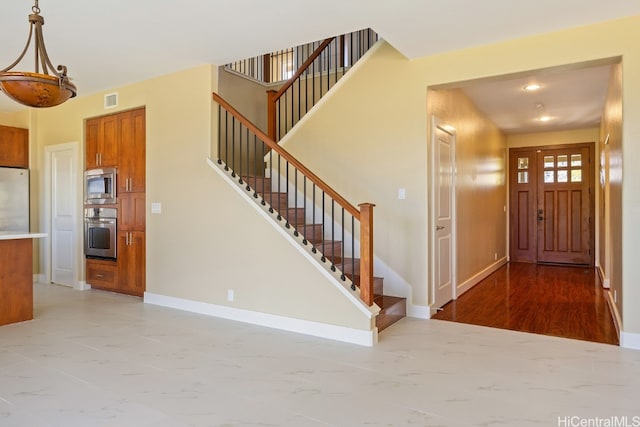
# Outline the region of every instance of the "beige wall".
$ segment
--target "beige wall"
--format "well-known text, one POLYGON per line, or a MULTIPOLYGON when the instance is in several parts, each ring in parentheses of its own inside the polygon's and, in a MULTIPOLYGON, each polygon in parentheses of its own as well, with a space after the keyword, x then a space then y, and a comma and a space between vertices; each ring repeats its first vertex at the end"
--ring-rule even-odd
POLYGON ((427 153, 424 134, 416 133, 416 127, 425 126, 426 112, 418 119, 406 106, 421 103, 426 107, 426 86, 416 93, 399 78, 412 68, 411 63, 386 43, 374 46, 366 60, 359 61, 340 81, 329 96, 325 97, 312 114, 306 116, 282 141, 283 146, 354 205, 365 202, 374 203, 374 254, 397 273, 400 278, 413 286, 412 303, 420 305, 427 305, 426 273, 427 253, 427 233, 425 220, 427 215, 425 170, 427 153), (406 188, 406 200, 398 200, 398 188, 406 188))
MULTIPOLYGON (((15 127, 28 128, 30 119, 30 109, 25 109, 15 112, 0 112, 0 125, 11 126, 15 127)), ((5 96, 3 93, 1 96, 5 96)))
POLYGON ((218 74, 219 78, 218 85, 218 94, 231 104, 241 113, 264 132, 267 133, 267 86, 261 84, 233 73, 225 70, 224 67, 219 67, 218 74))
MULTIPOLYGON (((622 315, 625 308, 622 303, 623 299, 622 272, 622 264, 623 256, 620 243, 623 238, 622 224, 620 219, 623 215, 622 206, 622 186, 620 170, 622 163, 622 134, 623 128, 622 119, 622 64, 617 64, 612 67, 603 118, 601 123, 599 153, 596 157, 598 162, 603 164, 604 168, 603 175, 604 182, 597 180, 601 203, 599 208, 598 223, 600 227, 600 241, 599 264, 604 277, 610 284, 611 291, 615 296, 617 310, 622 315), (608 137, 608 144, 604 143, 608 137)), ((630 161, 625 166, 630 169, 634 167, 630 161)), ((639 309, 634 307, 634 312, 639 309)))
POLYGON ((518 134, 509 134, 506 138, 508 148, 530 147, 591 142, 598 142, 600 131, 598 127, 593 128, 589 128, 561 131, 518 134))
POLYGON ((504 210, 507 203, 505 137, 499 129, 479 111, 468 97, 459 89, 447 89, 435 90, 429 89, 427 97, 427 117, 434 115, 448 125, 453 126, 456 132, 455 162, 457 171, 456 180, 457 285, 459 287, 480 272, 506 256, 506 248, 507 214, 504 210))

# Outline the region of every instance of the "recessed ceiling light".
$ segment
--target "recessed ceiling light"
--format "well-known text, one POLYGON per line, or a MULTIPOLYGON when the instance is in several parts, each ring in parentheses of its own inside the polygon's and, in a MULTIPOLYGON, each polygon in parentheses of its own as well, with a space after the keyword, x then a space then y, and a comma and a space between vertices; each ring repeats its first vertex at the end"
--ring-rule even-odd
POLYGON ((527 84, 523 89, 528 92, 533 92, 538 90, 541 89, 542 86, 540 84, 534 83, 530 83, 532 84, 527 84))
POLYGON ((536 103, 535 106, 535 108, 539 110, 543 110, 544 108, 544 104, 540 103, 536 103))
POLYGON ((546 116, 540 116, 538 119, 538 121, 543 122, 547 122, 553 119, 551 116, 544 115, 546 116))

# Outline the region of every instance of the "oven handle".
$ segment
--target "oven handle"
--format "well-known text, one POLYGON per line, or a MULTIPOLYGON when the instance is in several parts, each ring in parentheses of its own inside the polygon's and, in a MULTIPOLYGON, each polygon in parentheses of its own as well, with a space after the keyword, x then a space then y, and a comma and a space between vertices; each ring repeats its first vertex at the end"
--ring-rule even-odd
POLYGON ((104 218, 85 218, 85 222, 89 224, 115 224, 117 220, 113 218, 106 219, 104 218))

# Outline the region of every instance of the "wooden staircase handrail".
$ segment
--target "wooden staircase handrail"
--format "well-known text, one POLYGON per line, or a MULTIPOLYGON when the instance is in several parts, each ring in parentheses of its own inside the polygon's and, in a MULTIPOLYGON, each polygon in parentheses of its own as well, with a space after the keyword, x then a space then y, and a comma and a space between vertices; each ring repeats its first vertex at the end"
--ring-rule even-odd
POLYGON ((299 68, 289 80, 277 91, 273 97, 273 102, 277 101, 294 83, 309 67, 322 52, 336 37, 335 36, 326 39, 322 42, 299 68))
POLYGON ((314 183, 353 216, 360 221, 360 211, 349 202, 342 196, 312 172, 293 156, 251 122, 219 95, 212 92, 213 100, 220 105, 226 110, 230 112, 240 122, 263 141, 267 145, 287 161, 294 166, 304 175, 314 183))
POLYGON ((374 282, 373 271, 374 258, 373 253, 373 210, 374 204, 370 203, 359 204, 360 210, 355 207, 337 192, 312 172, 293 156, 251 122, 219 95, 212 92, 213 100, 228 112, 237 120, 272 150, 276 151, 279 155, 292 165, 308 179, 336 202, 360 223, 360 297, 364 303, 371 307, 374 303, 374 295, 373 286, 374 282))

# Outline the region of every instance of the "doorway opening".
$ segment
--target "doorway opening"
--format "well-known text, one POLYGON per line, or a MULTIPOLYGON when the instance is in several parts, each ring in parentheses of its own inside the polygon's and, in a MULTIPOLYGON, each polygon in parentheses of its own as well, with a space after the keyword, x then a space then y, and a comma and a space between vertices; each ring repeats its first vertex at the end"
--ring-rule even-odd
MULTIPOLYGON (((454 301, 444 306, 445 310, 489 277, 520 262, 530 263, 529 268, 550 268, 544 276, 550 280, 564 268, 586 271, 597 276, 597 290, 603 295, 609 322, 612 316, 617 331, 622 322, 619 313, 620 299, 615 300, 616 286, 621 287, 620 278, 613 284, 620 260, 611 255, 621 253, 620 242, 612 238, 618 229, 615 214, 621 212, 620 185, 613 187, 609 178, 612 153, 621 151, 621 58, 617 57, 429 87, 427 93, 427 113, 456 128, 455 188, 456 218, 451 228, 457 230, 452 277, 456 278, 451 295, 454 301)), ((443 308, 437 294, 435 250, 436 230, 429 230, 430 248, 430 301, 432 314, 443 308)), ((430 123, 428 155, 435 157, 436 125, 430 123)), ((577 293, 568 292, 565 304, 578 306, 582 303, 577 293)), ((430 199, 430 226, 435 227, 434 200, 430 199)), ((436 170, 433 170, 431 187, 435 195, 436 170)), ((478 306, 491 305, 492 301, 475 301, 478 306)), ((513 280, 525 280, 518 276, 508 280, 513 286, 513 280)), ((562 295, 565 289, 556 289, 562 295)))

